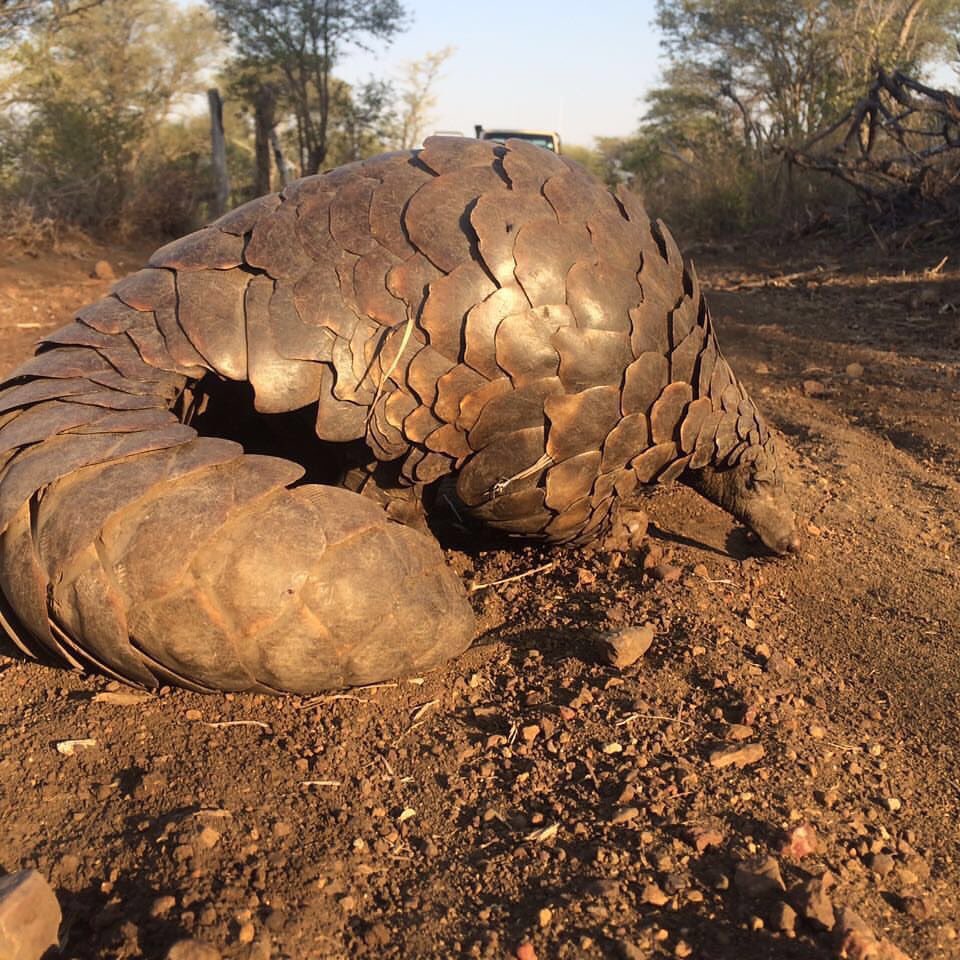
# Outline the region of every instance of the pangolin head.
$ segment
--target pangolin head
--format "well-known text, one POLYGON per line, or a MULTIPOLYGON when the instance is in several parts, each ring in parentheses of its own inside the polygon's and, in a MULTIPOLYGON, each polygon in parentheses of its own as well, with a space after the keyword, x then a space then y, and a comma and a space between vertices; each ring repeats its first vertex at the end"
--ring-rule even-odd
POLYGON ((778 467, 775 445, 772 437, 768 437, 765 443, 748 446, 735 466, 721 467, 710 465, 698 470, 688 471, 683 480, 707 498, 729 512, 754 532, 770 550, 781 555, 799 552, 800 546, 794 516, 778 467))

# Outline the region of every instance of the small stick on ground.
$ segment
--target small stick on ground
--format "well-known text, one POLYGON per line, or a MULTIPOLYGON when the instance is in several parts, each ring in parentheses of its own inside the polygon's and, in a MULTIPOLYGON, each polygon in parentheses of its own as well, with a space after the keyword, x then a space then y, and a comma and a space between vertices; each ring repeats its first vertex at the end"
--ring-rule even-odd
POLYGON ((235 720, 233 721, 205 722, 204 725, 213 728, 221 728, 243 726, 255 726, 263 729, 269 732, 271 729, 270 725, 262 721, 250 720, 235 720))
POLYGON ((508 583, 520 580, 533 575, 553 569, 556 565, 556 561, 552 561, 548 563, 516 575, 481 584, 474 583, 470 585, 469 590, 471 593, 494 586, 508 583))

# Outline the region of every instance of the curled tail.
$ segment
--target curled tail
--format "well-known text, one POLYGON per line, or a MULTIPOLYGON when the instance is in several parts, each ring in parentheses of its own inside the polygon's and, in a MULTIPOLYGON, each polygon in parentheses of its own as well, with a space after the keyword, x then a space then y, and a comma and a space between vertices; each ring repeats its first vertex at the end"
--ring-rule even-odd
POLYGON ((91 668, 149 688, 167 682, 198 689, 310 692, 371 682, 427 669, 462 651, 472 638, 473 619, 459 581, 446 566, 438 544, 410 529, 390 522, 376 504, 340 488, 295 484, 303 472, 301 466, 279 458, 245 454, 237 443, 199 435, 171 412, 187 385, 209 370, 240 380, 245 371, 229 369, 229 351, 192 340, 163 314, 170 308, 155 294, 138 299, 170 271, 147 269, 42 343, 39 352, 0 387, 0 624, 26 655, 51 654, 77 668, 91 668))

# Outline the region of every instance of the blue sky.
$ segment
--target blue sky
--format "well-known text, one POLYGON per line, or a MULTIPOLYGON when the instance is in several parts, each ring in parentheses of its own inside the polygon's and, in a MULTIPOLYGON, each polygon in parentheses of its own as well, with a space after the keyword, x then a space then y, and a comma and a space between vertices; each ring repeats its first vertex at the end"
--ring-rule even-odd
POLYGON ((437 100, 430 129, 473 133, 473 125, 556 129, 567 143, 591 146, 595 136, 622 136, 633 132, 644 107, 639 100, 659 76, 658 39, 652 24, 654 0, 596 0, 592 3, 540 0, 404 0, 413 17, 413 25, 388 48, 381 47, 371 54, 348 52, 333 71, 344 80, 357 83, 373 75, 397 80, 402 64, 449 45, 455 48, 434 88, 437 100))

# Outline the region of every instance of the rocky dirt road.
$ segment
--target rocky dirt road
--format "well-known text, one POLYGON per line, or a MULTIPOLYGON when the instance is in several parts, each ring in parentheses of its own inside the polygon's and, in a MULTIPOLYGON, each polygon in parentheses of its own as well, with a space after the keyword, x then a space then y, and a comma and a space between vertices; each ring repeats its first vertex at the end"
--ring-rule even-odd
MULTIPOLYGON (((651 520, 645 541, 640 517, 591 550, 550 550, 450 534, 451 560, 470 583, 483 630, 465 657, 426 677, 314 699, 197 695, 167 688, 152 697, 19 658, 9 646, 0 647, 0 874, 34 866, 53 884, 62 908, 64 958, 162 958, 177 939, 195 937, 226 958, 456 957, 579 958, 699 957, 714 960, 835 957, 960 958, 960 588, 956 579, 960 518, 960 270, 938 248, 887 259, 874 250, 829 248, 712 251, 699 257, 725 352, 761 407, 785 435, 805 549, 795 560, 765 558, 724 514, 681 487, 658 491, 635 506, 651 520), (600 639, 649 622, 656 630, 651 648, 637 663, 619 669, 603 661, 600 639), (57 743, 90 740, 65 756, 57 743)), ((30 343, 108 285, 87 275, 97 256, 111 256, 118 274, 137 266, 136 252, 86 250, 83 256, 0 259, 0 365, 5 372, 28 353, 30 343)))

